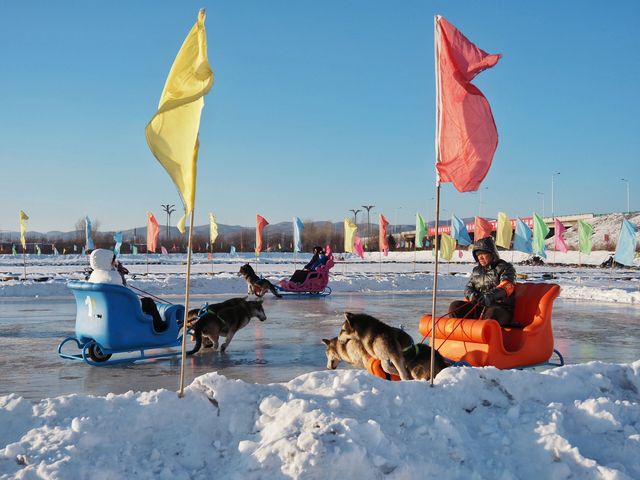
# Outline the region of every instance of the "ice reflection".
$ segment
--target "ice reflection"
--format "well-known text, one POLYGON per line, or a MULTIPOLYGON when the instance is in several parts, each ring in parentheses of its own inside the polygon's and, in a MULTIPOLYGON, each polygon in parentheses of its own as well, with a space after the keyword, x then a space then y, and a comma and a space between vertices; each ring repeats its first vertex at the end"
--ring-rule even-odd
MULTIPOLYGON (((186 361, 186 384, 199 375, 214 371, 250 382, 265 383, 287 381, 302 373, 322 369, 326 364, 321 339, 336 336, 343 321, 343 311, 366 312, 396 326, 401 324, 418 342, 421 338, 417 329, 418 318, 431 308, 431 294, 335 294, 325 298, 278 300, 270 296, 265 300, 266 322, 253 321, 236 335, 225 354, 204 350, 186 361)), ((136 364, 105 367, 91 367, 82 363, 60 359, 56 353, 57 342, 74 332, 75 305, 71 299, 4 299, 0 305, 0 395, 16 393, 31 400, 71 393, 103 394, 164 388, 176 391, 179 381, 179 359, 165 359, 136 364)), ((580 363, 595 360, 620 363, 628 363, 638 359, 640 350, 640 310, 639 306, 557 300, 553 314, 556 348, 560 350, 568 363, 580 363)), ((453 297, 444 294, 438 301, 438 311, 443 312, 453 297)), ((210 296, 206 298, 195 297, 194 303, 221 300, 227 297, 210 296)))

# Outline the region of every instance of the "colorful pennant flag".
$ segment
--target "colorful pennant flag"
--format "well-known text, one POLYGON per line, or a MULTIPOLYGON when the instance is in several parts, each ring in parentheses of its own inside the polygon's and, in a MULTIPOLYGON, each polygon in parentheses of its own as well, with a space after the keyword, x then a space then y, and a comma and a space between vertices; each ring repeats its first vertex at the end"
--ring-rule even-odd
POLYGON ((355 234, 356 236, 357 227, 350 219, 346 218, 344 220, 344 252, 347 253, 353 252, 354 240, 355 234))
POLYGON ((440 237, 440 256, 445 260, 449 261, 453 258, 453 254, 455 250, 456 243, 454 239, 449 234, 443 233, 440 237))
POLYGON ((505 212, 499 212, 498 216, 498 220, 496 230, 496 240, 495 244, 504 248, 509 249, 511 245, 511 241, 513 233, 511 221, 505 212))
POLYGON ((357 234, 354 238, 353 245, 353 253, 354 253, 363 259, 364 259, 364 249, 362 240, 357 234))
POLYGON ((498 142, 497 132, 489 103, 480 90, 470 82, 477 74, 495 65, 501 57, 499 54, 491 55, 478 48, 442 16, 436 16, 437 108, 437 161, 436 165, 440 182, 453 182, 454 187, 461 192, 476 191, 489 170, 498 142))
POLYGON ((533 253, 533 233, 527 224, 520 219, 516 223, 516 231, 513 237, 513 249, 519 252, 529 253, 533 253))
POLYGON ((384 216, 381 212, 379 215, 379 251, 383 253, 385 257, 388 256, 389 246, 387 235, 387 228, 389 224, 388 220, 384 216))
POLYGON ((533 252, 541 257, 546 258, 546 253, 545 239, 550 231, 549 227, 545 223, 543 219, 538 215, 534 213, 533 244, 533 252))
MULTIPOLYGON (((85 219, 85 233, 86 241, 85 245, 87 250, 93 250, 94 248, 94 243, 92 237, 92 225, 90 220, 88 216, 86 216, 85 219)), ((83 253, 84 255, 84 250, 83 253)))
POLYGON ((168 255, 168 253, 167 249, 163 246, 161 246, 161 254, 166 255, 168 255))
POLYGON ((23 252, 26 251, 26 240, 25 235, 27 227, 26 222, 29 218, 22 209, 19 211, 20 233, 20 240, 23 250, 23 252))
POLYGON ((211 245, 212 250, 215 243, 215 242, 218 237, 218 224, 217 224, 215 215, 212 213, 209 214, 210 228, 210 236, 209 240, 211 245))
POLYGON ((581 253, 588 255, 591 253, 592 247, 592 237, 594 230, 592 226, 588 223, 582 220, 578 220, 577 224, 578 228, 579 240, 579 249, 581 253))
POLYGON ((121 231, 119 231, 114 234, 114 239, 115 243, 114 252, 116 256, 120 255, 120 251, 122 244, 123 235, 121 231))
POLYGON ((299 253, 302 249, 301 237, 301 233, 304 229, 304 225, 299 217, 293 217, 293 247, 295 253, 299 253))
POLYGON ((159 236, 160 228, 159 224, 151 212, 147 212, 147 237, 146 241, 147 247, 147 252, 156 252, 157 248, 157 244, 159 236))
POLYGON ((16 247, 15 244, 12 244, 12 255, 15 255, 13 256, 17 255, 16 247))
POLYGON ((235 246, 231 246, 230 249, 230 256, 236 256, 236 250, 235 246))
POLYGON ((474 223, 474 241, 491 236, 493 229, 491 223, 482 217, 476 216, 474 223))
POLYGON ((134 255, 138 255, 138 247, 136 245, 132 245, 131 249, 131 253, 134 255))
POLYGON ((466 246, 470 245, 472 243, 468 232, 466 226, 462 220, 455 215, 452 216, 451 225, 452 237, 456 240, 459 245, 466 246))
POLYGON ((636 240, 637 226, 633 224, 624 218, 622 223, 618 241, 614 258, 615 261, 621 264, 629 266, 633 266, 637 239, 636 240))
POLYGON ((258 257, 262 249, 263 244, 263 240, 262 235, 264 227, 269 224, 267 220, 258 214, 256 216, 256 244, 255 253, 258 257))
POLYGON ((565 254, 568 250, 568 249, 564 239, 564 234, 567 228, 556 218, 554 222, 554 246, 555 250, 560 251, 565 254))
POLYGON ((513 250, 531 254, 533 250, 532 240, 533 234, 530 228, 519 217, 517 220, 515 234, 513 240, 513 250))
POLYGON ((58 256, 59 254, 58 250, 57 249, 54 244, 52 244, 52 248, 54 256, 58 256))
POLYGON ((415 242, 416 250, 418 247, 422 248, 423 246, 424 239, 428 234, 427 227, 423 218, 420 214, 416 213, 416 225, 415 242))
POLYGON ((185 213, 176 226, 182 234, 186 231, 184 225, 187 216, 193 211, 195 199, 197 161, 199 144, 198 139, 201 111, 204 105, 204 97, 212 87, 214 79, 213 73, 208 62, 204 10, 200 10, 197 21, 187 36, 175 59, 165 83, 157 111, 145 129, 146 139, 151 152, 169 174, 177 188, 184 206, 185 213))

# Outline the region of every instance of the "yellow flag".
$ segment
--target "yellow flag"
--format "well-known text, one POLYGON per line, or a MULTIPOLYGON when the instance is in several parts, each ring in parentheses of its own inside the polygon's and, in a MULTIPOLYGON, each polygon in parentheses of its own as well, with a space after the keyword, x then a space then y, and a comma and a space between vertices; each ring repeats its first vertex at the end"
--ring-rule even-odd
POLYGON ((444 259, 448 261, 452 259, 455 249, 456 245, 456 241, 450 235, 443 233, 440 239, 440 256, 444 259))
POLYGON ((345 218, 344 223, 344 251, 348 253, 353 251, 353 246, 355 234, 357 230, 357 226, 349 219, 345 218))
POLYGON ((214 244, 214 243, 218 236, 218 226, 216 222, 216 216, 211 213, 209 214, 210 224, 210 242, 212 249, 214 244))
POLYGON ((511 222, 506 213, 500 211, 498 215, 498 220, 496 230, 496 245, 509 250, 513 233, 511 222))
POLYGON ((184 205, 185 214, 179 221, 177 226, 181 233, 185 232, 184 224, 187 216, 193 211, 195 200, 196 176, 196 167, 199 143, 198 139, 201 111, 204 105, 204 97, 212 87, 214 78, 207 57, 206 33, 204 24, 205 14, 203 9, 199 12, 197 21, 187 36, 175 59, 166 81, 160 100, 157 112, 146 127, 145 132, 148 145, 153 154, 171 177, 178 190, 184 205))
POLYGON ((20 239, 23 249, 23 251, 26 250, 26 241, 25 237, 26 227, 27 229, 26 221, 30 218, 23 212, 25 211, 20 210, 19 216, 20 224, 20 239))

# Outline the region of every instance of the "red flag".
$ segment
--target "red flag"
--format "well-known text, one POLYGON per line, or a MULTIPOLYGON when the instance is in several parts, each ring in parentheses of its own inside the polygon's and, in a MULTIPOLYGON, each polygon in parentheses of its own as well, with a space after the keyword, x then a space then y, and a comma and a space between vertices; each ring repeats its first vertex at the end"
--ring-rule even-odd
POLYGON ((153 214, 147 211, 148 222, 147 223, 147 252, 155 252, 157 247, 157 242, 159 234, 160 228, 158 223, 153 214))
POLYGON ((487 237, 491 236, 491 233, 493 230, 491 223, 483 218, 476 215, 474 225, 474 241, 487 237))
POLYGON ((567 228, 556 218, 554 228, 554 248, 564 253, 568 252, 568 249, 563 236, 567 228))
POLYGON ((389 246, 387 236, 387 227, 389 223, 387 219, 385 218, 383 214, 379 214, 379 249, 386 257, 388 254, 389 246))
POLYGON ((353 252, 355 253, 363 259, 364 259, 364 250, 362 240, 357 234, 354 238, 353 248, 353 252))
POLYGON ((262 232, 265 226, 269 224, 267 220, 260 215, 258 213, 256 216, 256 246, 255 250, 256 256, 259 256, 260 252, 262 249, 262 232))
POLYGON ((471 83, 476 75, 486 69, 493 67, 502 56, 498 54, 488 54, 475 46, 458 30, 443 17, 436 16, 437 105, 437 125, 436 129, 437 155, 436 166, 440 182, 452 182, 459 192, 476 191, 489 170, 498 142, 497 131, 489 103, 480 90, 471 83))

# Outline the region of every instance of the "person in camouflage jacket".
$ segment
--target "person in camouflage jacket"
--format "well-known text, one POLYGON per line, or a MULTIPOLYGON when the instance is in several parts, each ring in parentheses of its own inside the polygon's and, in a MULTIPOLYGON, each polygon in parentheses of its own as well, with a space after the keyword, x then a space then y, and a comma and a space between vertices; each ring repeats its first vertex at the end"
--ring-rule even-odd
POLYGON ((473 270, 465 289, 465 301, 453 301, 449 308, 449 313, 452 317, 461 318, 488 319, 495 319, 503 326, 511 324, 515 305, 515 283, 516 273, 513 266, 500 258, 492 237, 486 237, 474 242, 472 253, 474 258, 478 264, 473 270))

